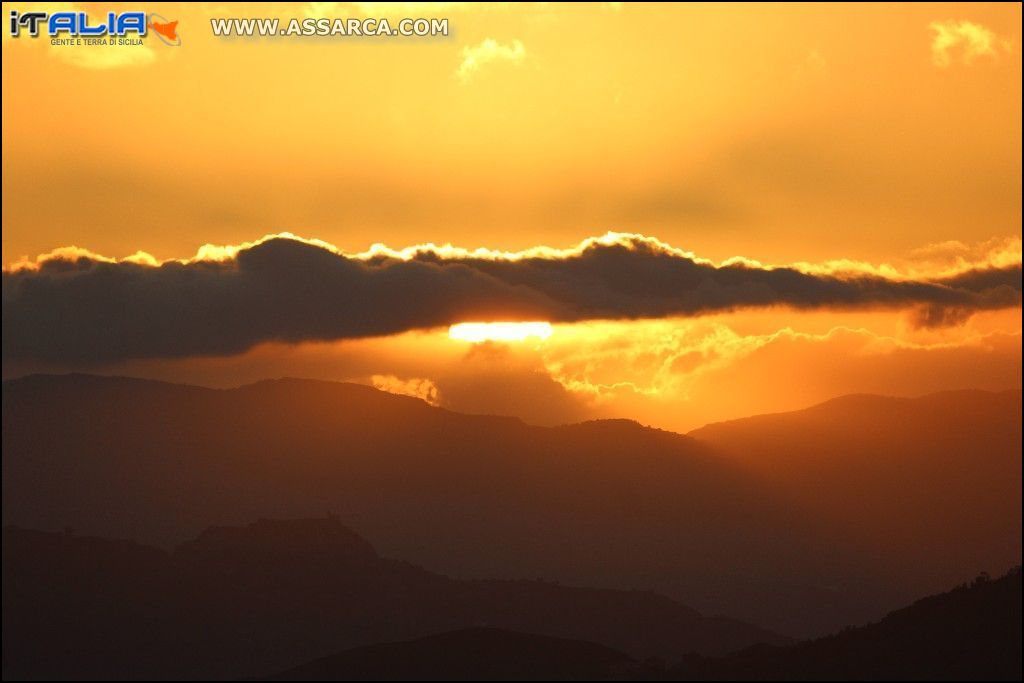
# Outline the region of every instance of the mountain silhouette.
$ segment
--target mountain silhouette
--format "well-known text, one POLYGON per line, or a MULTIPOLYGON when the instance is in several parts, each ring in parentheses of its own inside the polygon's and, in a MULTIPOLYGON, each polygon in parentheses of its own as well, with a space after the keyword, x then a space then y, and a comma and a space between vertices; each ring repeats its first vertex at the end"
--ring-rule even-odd
POLYGON ((263 520, 241 527, 211 527, 170 553, 131 542, 5 527, 3 535, 3 678, 234 678, 263 675, 351 647, 412 638, 458 629, 486 627, 528 632, 550 637, 600 642, 635 657, 668 656, 681 649, 719 655, 761 642, 781 644, 787 639, 731 619, 706 617, 669 599, 652 593, 575 588, 537 581, 454 580, 404 562, 380 558, 369 543, 332 517, 296 520, 263 520))
POLYGON ((596 644, 490 629, 467 629, 404 642, 385 643, 350 650, 284 671, 265 680, 659 680, 1019 680, 1021 675, 1021 576, 1019 566, 996 581, 982 575, 971 584, 917 601, 868 626, 846 629, 834 635, 789 646, 759 645, 716 659, 691 653, 666 665, 657 660, 638 661, 596 644))
POLYGON ((972 583, 918 601, 870 625, 846 629, 834 635, 789 646, 758 645, 717 659, 691 654, 670 660, 668 666, 657 660, 638 661, 596 644, 494 630, 473 629, 441 634, 407 642, 387 643, 345 651, 271 676, 266 680, 811 680, 1021 680, 1021 575, 1019 566, 996 581, 982 575, 972 583))
POLYGON ((670 670, 667 677, 679 680, 1020 680, 1022 671, 1021 595, 1021 570, 1017 567, 994 581, 983 574, 971 584, 917 601, 908 607, 893 612, 877 623, 845 630, 832 636, 787 647, 758 646, 723 658, 711 659, 694 656, 688 657, 670 670))
POLYGON ((1020 394, 964 393, 930 425, 931 399, 897 400, 856 396, 868 409, 813 407, 787 443, 810 457, 779 468, 794 477, 792 484, 753 455, 777 442, 775 434, 750 432, 749 458, 734 442, 704 430, 685 436, 644 427, 628 420, 608 420, 551 428, 531 426, 509 417, 463 415, 356 384, 276 379, 226 391, 123 378, 36 375, 3 383, 3 523, 50 530, 73 526, 78 532, 172 546, 210 524, 232 526, 260 517, 315 517, 330 509, 367 535, 384 556, 401 557, 455 578, 557 579, 569 584, 658 591, 708 614, 726 614, 794 636, 814 635, 877 618, 889 609, 983 569, 1020 563, 1020 394), (835 459, 837 463, 882 462, 889 466, 839 471, 845 479, 837 485, 811 466, 835 459), (879 514, 857 505, 857 492, 885 491, 867 499, 885 511, 879 514), (978 507, 960 510, 942 509, 944 494, 978 507), (944 521, 914 540, 933 510, 944 521), (905 462, 918 481, 893 476, 905 462), (850 532, 860 513, 867 529, 850 532), (800 467, 812 472, 799 490, 800 467), (907 541, 901 545, 888 542, 890 531, 907 541))
POLYGON ((475 628, 434 635, 410 641, 380 644, 354 649, 285 671, 265 680, 603 680, 612 677, 619 678, 637 668, 635 662, 623 654, 598 644, 492 629, 475 628))
POLYGON ((1021 554, 1021 390, 1001 392, 965 391, 943 392, 914 399, 858 395, 841 397, 806 410, 754 417, 711 425, 690 433, 745 470, 755 473, 800 506, 806 515, 820 519, 864 556, 873 556, 887 575, 900 578, 909 594, 937 591, 983 569, 1020 563, 1021 554))

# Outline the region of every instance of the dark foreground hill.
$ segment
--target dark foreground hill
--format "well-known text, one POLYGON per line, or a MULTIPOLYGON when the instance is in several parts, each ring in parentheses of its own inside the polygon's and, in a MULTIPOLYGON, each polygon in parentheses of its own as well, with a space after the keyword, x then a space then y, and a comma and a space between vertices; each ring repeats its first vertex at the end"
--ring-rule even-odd
POLYGON ((886 610, 983 570, 1020 563, 1020 394, 963 393, 937 414, 928 399, 899 401, 863 396, 866 408, 810 409, 790 433, 749 429, 744 443, 700 432, 697 439, 614 420, 552 428, 532 427, 512 418, 461 415, 359 385, 293 380, 270 381, 231 390, 215 390, 128 379, 73 375, 28 377, 3 384, 3 522, 137 540, 169 547, 209 524, 241 524, 258 517, 310 517, 333 511, 371 538, 384 555, 405 558, 447 575, 466 578, 541 578, 582 585, 656 590, 707 613, 727 614, 789 634, 810 636, 879 617, 886 610))
POLYGON ((283 672, 266 680, 447 680, 464 681, 487 680, 601 680, 625 677, 638 669, 636 663, 626 655, 598 644, 492 629, 465 629, 403 642, 386 643, 354 649, 283 672))
POLYGON ((1022 674, 1021 573, 1019 567, 995 581, 984 577, 946 593, 925 598, 903 609, 893 612, 879 622, 799 645, 780 648, 761 646, 723 658, 688 657, 668 672, 670 679, 692 680, 1020 680, 1022 674))
POLYGON ((733 620, 707 617, 668 599, 651 593, 573 588, 535 581, 453 580, 406 563, 380 558, 371 545, 333 518, 287 521, 262 520, 244 527, 213 527, 171 553, 129 542, 7 528, 3 534, 3 678, 239 678, 279 670, 350 647, 473 627, 492 627, 602 643, 636 657, 669 656, 681 650, 720 654, 763 642, 785 642, 778 636, 733 620))
POLYGON ((689 655, 667 669, 653 661, 639 662, 598 645, 494 630, 466 630, 404 642, 388 643, 342 652, 270 677, 276 680, 1021 680, 1021 577, 1019 567, 1000 579, 983 580, 919 601, 868 626, 847 629, 833 636, 788 647, 758 646, 720 659, 689 655))

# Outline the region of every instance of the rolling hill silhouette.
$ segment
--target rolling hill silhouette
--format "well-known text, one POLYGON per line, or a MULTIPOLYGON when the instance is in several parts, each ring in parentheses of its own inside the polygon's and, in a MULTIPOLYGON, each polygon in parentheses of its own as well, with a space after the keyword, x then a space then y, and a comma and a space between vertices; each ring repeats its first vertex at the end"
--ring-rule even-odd
POLYGON ((888 575, 901 577, 918 594, 938 590, 980 570, 1019 563, 1021 555, 1021 390, 1001 392, 966 391, 944 392, 913 399, 858 395, 841 397, 806 410, 754 417, 711 425, 689 434, 713 447, 744 470, 754 472, 799 505, 807 515, 820 519, 864 555, 876 556, 888 575))
POLYGON ((690 654, 666 668, 651 660, 641 663, 597 645, 494 630, 465 630, 404 642, 379 644, 326 657, 272 676, 266 680, 467 680, 471 679, 596 680, 1021 680, 1021 576, 1019 567, 997 580, 983 578, 945 593, 922 599, 868 626, 846 629, 832 636, 785 647, 757 646, 717 659, 690 654))
MULTIPOLYGON (((728 424, 684 436, 614 419, 553 428, 533 427, 513 418, 457 414, 360 385, 300 380, 267 381, 231 390, 216 390, 121 378, 72 375, 28 377, 3 383, 3 522, 53 530, 70 525, 83 532, 171 546, 209 524, 241 524, 258 517, 310 517, 331 509, 366 534, 386 556, 402 557, 448 575, 465 578, 546 578, 582 585, 656 590, 706 613, 727 614, 792 635, 813 635, 875 618, 901 603, 969 574, 1020 562, 1020 394, 967 393, 931 423, 932 399, 858 398, 865 409, 819 407, 796 413, 807 424, 791 431, 789 445, 804 439, 808 460, 778 467, 793 475, 793 484, 724 437, 728 424), (865 529, 853 534, 848 525, 857 519, 856 493, 876 487, 885 494, 866 498, 888 512, 864 512, 865 529), (889 530, 906 538, 937 509, 943 522, 917 541, 893 549, 889 530), (934 496, 946 494, 979 506, 959 513, 972 524, 945 523, 951 515, 934 496), (844 481, 836 484, 812 469, 815 454, 820 462, 835 460, 844 481), (893 468, 925 477, 908 492, 908 477, 894 477, 893 468), (887 466, 853 471, 839 463, 886 462, 887 466), (809 468, 805 492, 796 484, 803 468, 809 468)), ((762 453, 779 439, 751 428, 749 453, 762 453)))
MULTIPOLYGON (((5 527, 3 535, 3 678, 239 678, 280 670, 349 647, 422 636, 455 629, 489 627, 600 642, 637 657, 667 656, 683 649, 718 655, 760 642, 783 643, 779 636, 730 619, 704 617, 693 610, 653 593, 573 588, 533 581, 453 580, 404 562, 380 558, 368 542, 332 518, 279 521, 265 519, 243 527, 212 527, 170 553, 131 542, 5 527)), ((511 664, 498 650, 479 661, 494 673, 511 664)), ((558 669, 531 669, 554 674, 558 669)))
POLYGON ((917 601, 908 607, 892 612, 880 621, 863 627, 847 629, 835 635, 789 647, 758 646, 723 658, 709 659, 693 656, 686 658, 669 671, 669 678, 688 680, 1020 680, 1022 670, 1021 595, 1021 570, 1017 567, 995 581, 982 576, 971 584, 917 601))
POLYGON ((411 641, 379 644, 356 649, 309 663, 271 677, 265 680, 549 680, 601 680, 624 675, 636 669, 636 664, 628 656, 595 643, 567 640, 493 629, 468 629, 425 637, 411 641))

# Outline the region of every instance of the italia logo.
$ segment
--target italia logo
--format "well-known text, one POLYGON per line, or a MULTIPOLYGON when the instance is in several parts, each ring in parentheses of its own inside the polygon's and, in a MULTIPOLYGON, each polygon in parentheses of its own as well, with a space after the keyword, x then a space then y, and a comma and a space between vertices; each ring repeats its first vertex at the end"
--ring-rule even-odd
POLYGON ((161 41, 168 45, 177 46, 181 45, 181 39, 177 32, 177 21, 169 21, 163 17, 155 14, 148 17, 145 12, 108 12, 102 21, 93 19, 85 12, 29 12, 21 13, 12 9, 9 14, 9 30, 11 38, 19 38, 24 34, 33 38, 37 37, 44 31, 47 36, 55 38, 60 36, 96 38, 106 36, 118 37, 130 35, 145 36, 150 28, 161 41))

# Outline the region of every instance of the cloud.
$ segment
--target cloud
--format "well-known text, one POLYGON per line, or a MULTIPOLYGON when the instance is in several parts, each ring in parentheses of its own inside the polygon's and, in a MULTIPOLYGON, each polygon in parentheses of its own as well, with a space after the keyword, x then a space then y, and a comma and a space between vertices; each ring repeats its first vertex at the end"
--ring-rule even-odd
POLYGON ((412 378, 404 379, 390 374, 388 375, 374 375, 369 379, 372 386, 380 390, 396 394, 409 396, 420 399, 431 405, 436 406, 440 405, 439 391, 436 385, 432 380, 424 378, 412 378))
MULTIPOLYGON (((428 399, 429 394, 415 390, 429 382, 436 386, 438 406, 459 412, 516 416, 532 424, 555 425, 596 418, 623 417, 681 432, 715 421, 808 406, 841 394, 869 392, 890 395, 915 395, 952 388, 1005 389, 1020 385, 1020 309, 978 314, 966 325, 938 330, 909 330, 901 313, 872 313, 767 311, 643 321, 611 321, 556 325, 554 335, 538 344, 453 344, 444 329, 380 338, 292 345, 263 344, 242 355, 223 357, 133 360, 88 368, 90 372, 230 388, 270 377, 304 377, 359 382, 428 399)), ((35 372, 66 372, 82 369, 71 365, 5 364, 5 379, 35 372)))
POLYGON ((347 3, 331 2, 309 2, 304 5, 303 12, 304 16, 311 18, 325 18, 344 17, 349 15, 347 3))
POLYGON ((423 372, 435 378, 441 395, 440 406, 463 413, 516 416, 530 424, 553 426, 609 416, 593 404, 590 397, 570 390, 551 375, 544 361, 540 345, 536 346, 488 342, 472 346, 454 359, 444 359, 444 354, 431 353, 427 358, 423 372))
POLYGON ((806 81, 822 75, 827 71, 828 63, 822 52, 818 47, 814 47, 807 52, 803 59, 794 70, 793 77, 794 81, 806 81))
POLYGON ((315 18, 328 18, 353 16, 357 15, 382 18, 415 18, 427 16, 435 16, 456 11, 475 9, 474 3, 460 2, 310 2, 304 4, 303 11, 305 16, 315 18))
POLYGON ((1021 263, 1022 241, 1018 235, 1005 238, 995 238, 973 245, 969 245, 957 240, 951 240, 927 245, 913 251, 912 256, 918 267, 934 270, 943 269, 950 274, 987 267, 1006 267, 1021 263))
POLYGON ((456 71, 457 77, 464 83, 470 81, 477 72, 484 66, 492 62, 505 61, 515 64, 521 63, 527 54, 522 41, 516 40, 507 45, 498 42, 491 38, 487 38, 476 46, 465 46, 462 51, 462 60, 456 71))
MULTIPOLYGON (((832 364, 854 364, 869 356, 907 351, 928 352, 986 347, 992 339, 1006 337, 1004 333, 979 333, 973 330, 959 330, 945 338, 930 340, 914 340, 914 336, 881 334, 862 327, 835 326, 823 331, 806 331, 787 325, 778 329, 756 332, 742 332, 730 316, 716 316, 705 319, 672 319, 629 324, 618 322, 601 322, 590 328, 575 326, 564 329, 540 350, 547 372, 568 390, 591 396, 600 403, 606 403, 618 396, 629 394, 660 400, 691 399, 695 388, 718 385, 717 375, 765 348, 782 344, 806 349, 804 353, 794 353, 787 363, 809 360, 811 347, 831 349, 822 353, 819 359, 832 364)), ((776 376, 760 390, 782 392, 784 372, 778 371, 777 367, 762 368, 757 372, 776 376)), ((739 380, 732 378, 721 386, 733 387, 739 380)), ((795 324, 807 323, 798 316, 791 317, 795 324)), ((724 391, 726 398, 736 392, 724 391)), ((835 374, 834 369, 823 376, 835 374)))
MULTIPOLYGON (((1014 307, 1021 305, 1021 265, 981 268, 933 279, 884 276, 863 267, 854 272, 809 272, 793 266, 767 266, 745 259, 733 259, 717 265, 649 237, 612 233, 564 250, 542 247, 515 253, 427 246, 395 251, 379 245, 361 254, 346 254, 327 244, 278 235, 239 247, 204 247, 196 259, 155 264, 143 254, 119 261, 98 257, 83 250, 59 250, 30 265, 3 271, 3 360, 22 360, 97 363, 125 359, 238 354, 264 341, 296 342, 380 336, 474 320, 546 320, 554 322, 694 316, 738 309, 784 306, 802 310, 872 308, 915 310, 926 306, 967 312, 1014 307)), ((943 318, 934 311, 920 321, 926 324, 943 318)))
POLYGON ((631 323, 605 322, 561 326, 537 351, 550 376, 570 392, 583 398, 606 415, 633 417, 663 428, 685 431, 714 421, 805 407, 843 394, 868 392, 890 395, 916 395, 945 389, 974 387, 998 390, 1020 385, 1020 323, 1002 318, 998 324, 1011 332, 988 331, 970 326, 925 333, 890 327, 896 318, 883 314, 844 315, 857 321, 850 327, 832 314, 798 313, 765 315, 760 325, 747 313, 693 319, 671 319, 631 323))
POLYGON ((1001 53, 1010 51, 1012 47, 1011 42, 998 36, 991 30, 980 24, 968 21, 945 20, 932 22, 929 27, 933 34, 931 48, 933 63, 940 67, 947 67, 959 60, 962 64, 970 64, 979 57, 988 57, 992 59, 998 59, 1001 53))

